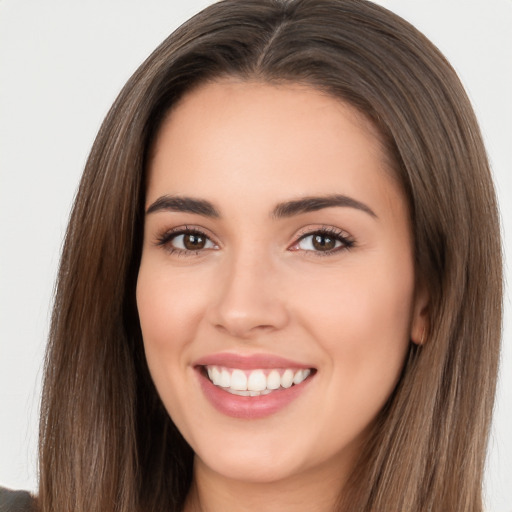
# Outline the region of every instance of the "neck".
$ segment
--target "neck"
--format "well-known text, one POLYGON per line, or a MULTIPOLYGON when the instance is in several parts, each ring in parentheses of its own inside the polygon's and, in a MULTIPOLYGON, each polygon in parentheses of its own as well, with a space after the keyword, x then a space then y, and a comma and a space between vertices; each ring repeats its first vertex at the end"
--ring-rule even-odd
POLYGON ((229 479, 217 474, 207 467, 196 457, 194 463, 194 479, 185 505, 184 512, 223 512, 227 510, 237 510, 237 512, 281 512, 285 510, 292 510, 296 512, 332 512, 336 507, 345 479, 344 472, 333 474, 332 468, 325 468, 325 471, 306 472, 288 477, 278 481, 268 482, 251 482, 229 479))

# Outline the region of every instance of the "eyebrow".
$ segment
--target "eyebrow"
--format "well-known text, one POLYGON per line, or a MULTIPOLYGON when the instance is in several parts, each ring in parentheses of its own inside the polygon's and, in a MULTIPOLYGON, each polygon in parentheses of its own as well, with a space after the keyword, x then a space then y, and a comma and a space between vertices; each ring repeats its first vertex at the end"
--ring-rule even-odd
POLYGON ((208 201, 189 197, 164 195, 159 198, 148 207, 146 214, 153 213, 159 211, 167 211, 191 213, 213 218, 219 218, 220 214, 213 205, 213 204, 208 201))
MULTIPOLYGON (((334 194, 325 196, 312 196, 280 203, 273 210, 271 216, 277 219, 282 218, 286 218, 305 213, 316 211, 327 208, 336 207, 345 207, 354 208, 364 212, 375 218, 378 218, 374 211, 367 205, 357 200, 345 195, 334 194)), ((160 197, 148 207, 145 214, 149 214, 160 211, 166 211, 190 213, 212 218, 220 218, 220 213, 210 201, 183 196, 173 196, 165 195, 160 197)))
POLYGON ((375 218, 378 218, 374 211, 367 205, 357 200, 345 195, 335 194, 331 195, 315 197, 316 196, 307 197, 278 204, 273 211, 272 216, 276 218, 285 218, 300 214, 316 211, 327 208, 336 207, 346 207, 358 209, 366 213, 375 218))

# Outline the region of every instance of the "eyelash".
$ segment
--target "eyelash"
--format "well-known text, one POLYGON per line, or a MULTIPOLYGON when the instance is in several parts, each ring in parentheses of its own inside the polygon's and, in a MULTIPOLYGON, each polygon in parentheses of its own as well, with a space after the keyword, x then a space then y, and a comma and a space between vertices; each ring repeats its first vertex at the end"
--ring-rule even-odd
POLYGON ((210 236, 203 231, 197 228, 193 228, 186 226, 169 230, 157 237, 156 245, 163 247, 171 254, 182 256, 196 256, 205 249, 203 248, 195 250, 190 250, 173 247, 171 243, 173 240, 182 235, 194 235, 203 238, 217 246, 212 240, 210 236))
MULTIPOLYGON (((300 235, 297 241, 291 246, 294 247, 298 246, 300 242, 310 237, 318 236, 329 239, 334 240, 335 243, 339 242, 340 246, 324 251, 316 250, 306 250, 302 249, 302 251, 322 257, 332 255, 339 252, 353 248, 355 245, 355 240, 347 233, 339 229, 332 227, 323 227, 307 231, 300 235)), ((300 248, 292 250, 301 250, 300 248)))
MULTIPOLYGON (((323 227, 303 232, 288 250, 299 251, 317 256, 328 256, 342 251, 351 249, 355 246, 355 242, 353 238, 345 232, 333 227, 323 227), (310 237, 319 236, 328 239, 334 240, 335 244, 340 243, 337 247, 324 251, 318 250, 302 249, 298 247, 300 243, 310 237)), ((167 231, 157 237, 156 245, 164 248, 171 254, 188 257, 189 256, 196 256, 206 249, 211 249, 211 247, 194 250, 190 249, 183 249, 171 246, 171 242, 178 237, 182 235, 195 235, 205 239, 211 243, 218 249, 218 245, 205 232, 197 228, 193 228, 186 226, 167 231)))

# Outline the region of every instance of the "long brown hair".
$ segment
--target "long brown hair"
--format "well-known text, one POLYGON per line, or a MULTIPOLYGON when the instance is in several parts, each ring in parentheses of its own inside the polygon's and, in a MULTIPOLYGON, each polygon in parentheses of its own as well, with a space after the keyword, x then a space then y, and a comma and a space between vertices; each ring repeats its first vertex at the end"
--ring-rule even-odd
POLYGON ((146 367, 135 301, 135 287, 141 251, 146 153, 166 113, 185 92, 203 82, 229 76, 272 83, 289 82, 307 84, 353 105, 373 121, 383 137, 397 177, 409 202, 414 235, 417 275, 426 282, 430 295, 428 333, 422 346, 412 345, 400 382, 375 423, 373 431, 345 489, 340 494, 340 511, 482 511, 482 475, 498 366, 502 294, 501 253, 497 207, 485 150, 473 111, 456 74, 437 49, 411 25, 385 9, 363 0, 224 0, 199 13, 166 39, 132 76, 109 111, 91 150, 72 212, 61 261, 46 362, 40 433, 40 475, 39 506, 42 511, 88 512, 181 510, 191 482, 193 453, 163 409, 146 367))

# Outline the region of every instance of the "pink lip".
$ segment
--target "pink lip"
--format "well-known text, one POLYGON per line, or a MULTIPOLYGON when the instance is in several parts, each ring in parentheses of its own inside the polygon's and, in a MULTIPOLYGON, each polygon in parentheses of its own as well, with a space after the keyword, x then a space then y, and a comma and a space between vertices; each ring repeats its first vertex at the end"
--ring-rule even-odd
POLYGON ((202 390, 209 402, 220 412, 231 417, 245 419, 257 419, 266 417, 276 413, 298 398, 309 385, 314 375, 311 376, 299 384, 286 389, 279 389, 269 394, 253 397, 240 396, 232 394, 215 385, 206 377, 203 366, 213 365, 250 370, 255 369, 278 368, 306 369, 312 367, 294 361, 271 355, 266 354, 246 356, 228 353, 221 353, 203 357, 196 361, 194 365, 202 390))
POLYGON ((277 368, 306 369, 311 367, 310 365, 302 364, 292 360, 268 354, 263 354, 241 355, 227 352, 225 353, 218 353, 202 357, 193 364, 195 366, 206 366, 210 365, 223 366, 229 368, 236 368, 248 370, 270 368, 268 369, 277 368))

